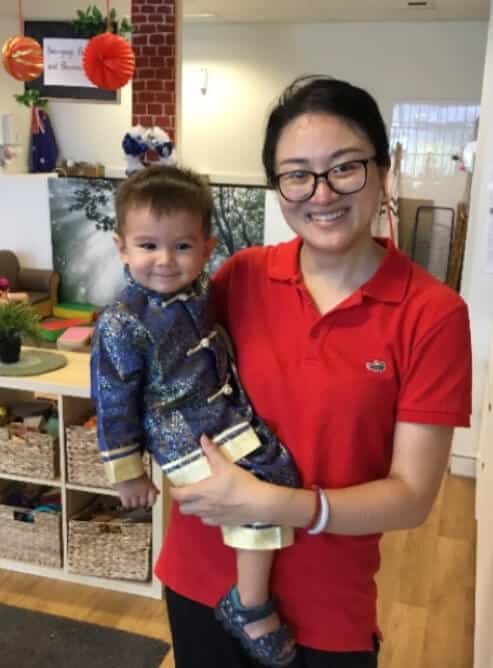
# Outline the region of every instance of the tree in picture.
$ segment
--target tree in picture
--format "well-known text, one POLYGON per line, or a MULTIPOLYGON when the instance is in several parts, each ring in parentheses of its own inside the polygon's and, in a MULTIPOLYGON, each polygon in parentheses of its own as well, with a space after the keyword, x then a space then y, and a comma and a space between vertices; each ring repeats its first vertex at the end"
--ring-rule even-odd
POLYGON ((212 219, 213 234, 219 242, 209 263, 209 270, 212 274, 226 259, 234 254, 239 249, 262 244, 264 232, 265 202, 265 189, 260 187, 225 185, 213 185, 212 190, 214 202, 214 209, 212 219))
POLYGON ((89 303, 100 307, 107 305, 124 285, 122 268, 112 238, 115 222, 114 199, 119 180, 107 179, 65 178, 49 179, 51 222, 54 266, 61 276, 60 302, 89 303))

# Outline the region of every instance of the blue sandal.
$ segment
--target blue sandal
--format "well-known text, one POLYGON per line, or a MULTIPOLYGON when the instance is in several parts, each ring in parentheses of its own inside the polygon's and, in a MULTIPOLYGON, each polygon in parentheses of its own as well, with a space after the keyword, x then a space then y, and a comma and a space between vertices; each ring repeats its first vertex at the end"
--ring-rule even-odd
POLYGON ((251 607, 245 607, 241 603, 237 589, 235 585, 219 602, 215 609, 215 616, 225 629, 240 641, 243 647, 250 656, 265 666, 275 667, 288 666, 293 660, 296 654, 296 646, 284 656, 283 651, 286 645, 293 637, 288 627, 284 624, 274 631, 253 639, 245 632, 244 628, 247 624, 258 621, 267 617, 276 610, 271 599, 262 605, 251 607))

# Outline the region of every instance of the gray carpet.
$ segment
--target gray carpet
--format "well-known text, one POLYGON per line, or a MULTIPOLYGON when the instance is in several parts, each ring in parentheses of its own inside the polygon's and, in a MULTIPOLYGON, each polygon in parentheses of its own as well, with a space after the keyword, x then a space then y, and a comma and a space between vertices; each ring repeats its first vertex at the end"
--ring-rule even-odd
POLYGON ((168 644, 163 641, 135 634, 24 609, 0 604, 0 665, 4 668, 159 668, 169 648, 168 644))

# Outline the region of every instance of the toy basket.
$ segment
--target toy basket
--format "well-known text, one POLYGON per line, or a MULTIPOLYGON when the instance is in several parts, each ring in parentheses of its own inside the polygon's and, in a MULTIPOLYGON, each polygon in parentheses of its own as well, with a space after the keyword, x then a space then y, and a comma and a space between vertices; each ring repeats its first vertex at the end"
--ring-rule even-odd
POLYGON ((13 430, 10 426, 0 427, 0 472, 14 474, 41 479, 52 480, 59 476, 58 439, 52 435, 33 431, 27 431, 20 435, 13 430))
POLYGON ((152 534, 151 511, 147 511, 148 521, 134 521, 124 518, 96 519, 105 516, 105 509, 96 501, 69 520, 68 543, 68 569, 74 573, 110 578, 139 581, 146 581, 150 579, 151 571, 151 556, 152 534))
POLYGON ((0 557, 48 567, 60 568, 62 567, 61 512, 44 512, 33 509, 4 504, 5 494, 2 495, 0 506, 0 557))
MULTIPOLYGON (((68 482, 90 487, 103 488, 113 488, 107 479, 97 442, 97 433, 95 428, 90 428, 74 425, 66 428, 67 475, 68 482)), ((149 454, 145 453, 143 459, 145 469, 150 477, 151 471, 151 462, 149 454)))

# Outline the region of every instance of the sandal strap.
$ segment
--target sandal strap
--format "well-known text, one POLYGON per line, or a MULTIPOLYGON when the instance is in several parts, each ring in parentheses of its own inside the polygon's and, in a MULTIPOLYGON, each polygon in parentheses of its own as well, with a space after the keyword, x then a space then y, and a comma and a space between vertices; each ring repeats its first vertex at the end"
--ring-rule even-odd
POLYGON ((269 599, 266 603, 256 606, 243 606, 241 603, 238 591, 235 585, 230 591, 228 596, 232 611, 232 618, 234 618, 234 623, 243 626, 250 623, 258 621, 267 617, 274 612, 275 608, 272 600, 269 599))
POLYGON ((254 639, 249 637, 244 628, 246 624, 262 619, 274 611, 274 606, 271 600, 264 604, 259 606, 248 607, 242 606, 237 589, 233 587, 219 602, 216 607, 215 616, 232 635, 238 638, 248 654, 265 666, 278 667, 288 666, 293 660, 297 650, 294 646, 287 654, 282 653, 288 642, 293 641, 292 633, 286 624, 282 624, 279 628, 254 639))
POLYGON ((266 665, 275 666, 285 666, 292 662, 296 653, 295 647, 286 655, 282 657, 282 651, 288 641, 292 639, 292 635, 288 627, 284 623, 281 627, 274 631, 266 634, 255 639, 250 639, 243 646, 249 646, 249 650, 255 657, 258 660, 266 665))

